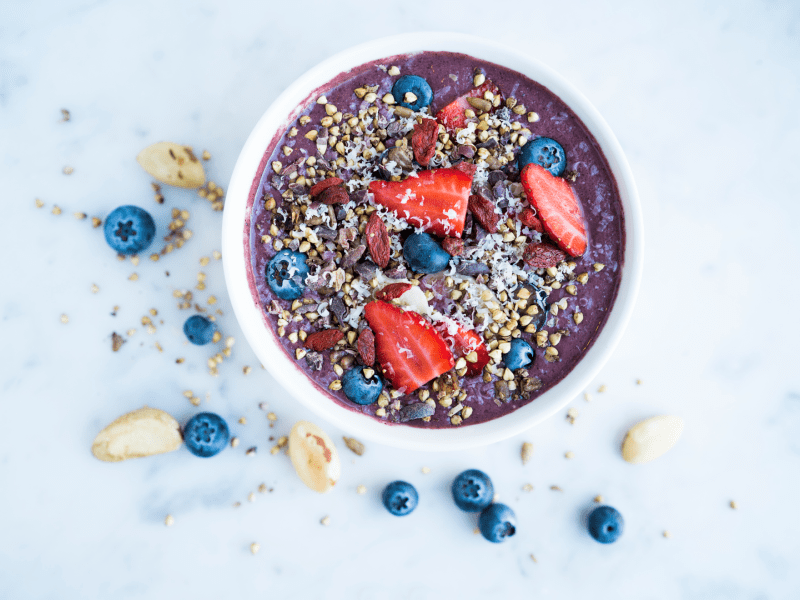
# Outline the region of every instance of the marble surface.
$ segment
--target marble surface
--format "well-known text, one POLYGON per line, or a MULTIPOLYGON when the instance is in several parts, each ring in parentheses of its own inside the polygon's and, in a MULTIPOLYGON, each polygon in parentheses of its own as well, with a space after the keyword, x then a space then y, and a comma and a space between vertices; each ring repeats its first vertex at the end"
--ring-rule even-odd
MULTIPOLYGON (((0 5, 0 178, 2 182, 0 343, 0 597, 17 599, 311 597, 373 599, 506 597, 764 600, 800 596, 797 513, 800 413, 794 262, 798 257, 797 140, 800 133, 800 9, 786 2, 666 3, 527 3, 511 10, 469 0, 424 11, 415 1, 372 7, 353 1, 277 5, 270 2, 65 1, 35 3, 7 0, 0 5), (152 141, 175 140, 213 153, 206 167, 213 181, 226 185, 241 146, 263 110, 296 76, 330 54, 363 40, 408 31, 451 28, 505 41, 540 58, 576 84, 603 113, 625 148, 642 195, 647 233, 646 271, 638 306, 622 343, 598 379, 572 404, 580 413, 574 426, 561 415, 512 440, 454 455, 399 451, 372 443, 360 458, 341 446, 342 481, 333 493, 319 497, 299 483, 286 456, 270 454, 268 436, 286 434, 294 420, 314 417, 279 390, 246 345, 227 300, 220 260, 201 268, 198 260, 219 248, 221 215, 192 192, 165 188, 166 204, 155 204, 148 177, 133 158, 152 141), (115 464, 100 463, 88 452, 95 434, 116 416, 147 403, 168 410, 182 422, 196 410, 181 393, 192 389, 205 407, 226 416, 242 444, 206 462, 182 450, 163 456, 115 464), (191 241, 159 262, 119 262, 90 223, 71 216, 76 210, 101 218, 122 202, 146 206, 164 232, 172 207, 190 210, 191 241), (473 534, 475 519, 454 509, 447 490, 454 475, 468 466, 486 470, 519 519, 519 535, 497 547, 473 534), (239 341, 215 378, 207 374, 208 349, 186 344, 173 291, 194 288, 200 269, 207 274, 207 290, 194 292, 200 303, 216 295, 221 330, 239 341), (650 465, 634 467, 621 460, 618 444, 627 428, 638 419, 664 413, 682 415, 687 426, 675 450, 650 465), (628 529, 618 544, 603 547, 587 537, 581 519, 597 493, 625 514, 628 529), (387 515, 378 501, 382 485, 399 477, 417 485, 423 501, 415 514, 402 520, 387 515), (520 443, 533 441, 536 456, 525 468, 519 461, 520 443), (148 334, 140 319, 156 307, 156 333, 148 334), (279 418, 271 430, 258 403, 266 402, 279 418), (112 354, 110 334, 116 330, 129 341, 112 354), (60 122, 62 107, 71 110, 71 121, 60 122)), ((327 427, 334 440, 349 432, 327 427)))

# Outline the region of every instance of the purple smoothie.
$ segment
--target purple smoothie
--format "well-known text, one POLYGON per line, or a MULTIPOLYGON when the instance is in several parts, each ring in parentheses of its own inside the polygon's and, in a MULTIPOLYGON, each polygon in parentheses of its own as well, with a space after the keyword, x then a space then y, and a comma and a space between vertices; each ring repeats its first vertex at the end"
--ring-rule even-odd
MULTIPOLYGON (((340 154, 330 145, 319 155, 316 142, 305 136, 311 130, 327 131, 319 124, 327 115, 325 105, 316 102, 321 94, 341 113, 337 139, 346 136, 344 124, 370 107, 377 107, 376 114, 367 114, 363 120, 373 124, 375 131, 386 129, 398 118, 381 100, 399 77, 390 75, 386 67, 397 66, 401 74, 425 77, 435 93, 429 116, 472 89, 476 69, 501 89, 504 99, 513 98, 528 110, 520 115, 508 110, 502 113, 503 120, 531 131, 530 140, 543 135, 557 140, 567 153, 567 169, 578 173, 571 187, 582 205, 589 243, 584 256, 566 259, 577 264, 560 269, 556 284, 543 272, 539 281, 550 292, 546 303, 553 305, 567 298, 568 308, 547 316, 544 329, 550 334, 561 332, 554 363, 545 359, 545 349, 537 346, 534 333, 522 331, 521 337, 532 345, 537 357, 527 369, 529 380, 539 379, 541 386, 523 398, 518 387, 502 400, 502 365, 488 383, 480 376, 458 378, 462 394, 448 406, 438 404, 430 421, 412 420, 405 425, 437 428, 453 426, 450 413, 459 404, 472 410, 458 427, 484 422, 509 413, 537 397, 559 382, 575 367, 600 333, 614 304, 620 282, 625 245, 624 218, 616 182, 597 142, 576 115, 553 93, 520 73, 461 54, 428 52, 378 60, 341 74, 314 93, 290 115, 287 127, 277 133, 266 151, 249 196, 250 216, 244 232, 251 291, 277 341, 293 359, 304 342, 295 335, 340 325, 328 306, 317 312, 318 305, 346 293, 307 288, 301 300, 307 303, 292 313, 292 302, 277 299, 263 275, 270 259, 277 253, 274 242, 291 237, 292 207, 304 202, 310 186, 331 173, 348 182, 362 170, 334 164, 340 154), (358 97, 353 90, 376 85, 376 101, 358 97), (295 314, 312 311, 320 316, 312 320, 295 314), (319 158, 312 171, 307 163, 309 157, 319 158), (279 174, 271 167, 275 161, 282 162, 279 174), (529 121, 529 112, 539 113, 537 121, 529 121), (567 294, 568 285, 575 285, 576 295, 567 294), (576 324, 575 313, 583 315, 580 324, 576 324), (586 284, 578 276, 588 272, 586 284), (283 148, 292 149, 288 157, 283 148)), ((430 383, 411 394, 388 398, 389 406, 352 404, 341 391, 331 391, 328 385, 342 377, 335 372, 331 359, 345 369, 358 363, 354 344, 319 354, 320 369, 304 356, 294 364, 337 404, 390 424, 398 421, 400 407, 420 402, 419 392, 425 388, 434 399, 438 398, 430 383)), ((501 169, 485 169, 472 188, 488 186, 502 208, 504 218, 528 205, 523 193, 520 200, 505 192, 520 180, 513 160, 501 169)), ((428 275, 420 278, 420 286, 434 295, 429 304, 446 314, 457 309, 458 301, 450 300, 443 277, 428 275)), ((467 217, 464 238, 466 247, 478 247, 487 234, 467 217)), ((350 193, 357 206, 367 206, 370 199, 356 180, 350 193)), ((314 258, 324 263, 326 258, 340 264, 336 246, 314 258)), ((357 266, 350 283, 369 280, 365 271, 357 266)), ((355 330, 366 325, 363 317, 343 329, 355 330)), ((381 141, 390 149, 402 132, 381 141)), ((307 210, 297 215, 298 222, 310 221, 307 210)), ((327 222, 306 226, 316 231, 327 226, 327 222)), ((500 135, 500 148, 508 148, 508 139, 500 135)), ((312 203, 312 215, 326 212, 324 204, 318 211, 312 203)), ((538 234, 523 229, 534 242, 538 234)), ((357 247, 359 238, 350 242, 350 250, 357 247)), ((388 275, 398 275, 392 263, 388 275)), ((360 131, 351 128, 351 141, 360 131)), ((359 262, 368 264, 366 251, 359 262)), ((515 156, 521 148, 513 143, 515 156)))

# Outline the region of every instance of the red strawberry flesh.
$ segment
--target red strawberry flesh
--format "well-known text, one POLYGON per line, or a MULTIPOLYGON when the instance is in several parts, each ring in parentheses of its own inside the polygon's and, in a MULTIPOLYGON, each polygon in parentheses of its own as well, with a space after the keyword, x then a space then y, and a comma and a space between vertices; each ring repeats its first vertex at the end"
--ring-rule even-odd
POLYGON ((384 375, 394 388, 403 393, 408 394, 440 375, 452 369, 454 365, 453 356, 447 344, 433 327, 415 311, 407 311, 386 302, 378 300, 368 303, 365 308, 365 317, 375 335, 376 358, 382 368, 384 375))
POLYGON ((445 317, 442 321, 436 322, 435 327, 446 342, 456 357, 465 357, 474 351, 477 355, 477 362, 466 361, 467 369, 467 376, 479 375, 490 359, 487 348, 482 338, 476 331, 466 328, 454 320, 445 317))
POLYGON ((457 169, 449 168, 420 171, 416 177, 410 177, 400 182, 374 181, 370 183, 370 191, 374 196, 374 201, 388 208, 398 216, 405 218, 408 223, 440 237, 461 237, 473 178, 457 169))
POLYGON ((467 123, 467 119, 465 115, 466 110, 475 110, 469 103, 467 98, 479 98, 484 99, 484 94, 488 91, 492 93, 495 97, 502 95, 498 87, 492 82, 487 79, 482 85, 472 89, 467 93, 461 96, 440 110, 436 115, 436 119, 451 133, 457 129, 464 128, 467 123))
POLYGON ((579 203, 570 186, 563 178, 556 177, 538 164, 530 163, 521 171, 521 180, 529 202, 537 211, 546 233, 557 243, 559 247, 573 257, 582 255, 587 249, 587 235, 579 203))

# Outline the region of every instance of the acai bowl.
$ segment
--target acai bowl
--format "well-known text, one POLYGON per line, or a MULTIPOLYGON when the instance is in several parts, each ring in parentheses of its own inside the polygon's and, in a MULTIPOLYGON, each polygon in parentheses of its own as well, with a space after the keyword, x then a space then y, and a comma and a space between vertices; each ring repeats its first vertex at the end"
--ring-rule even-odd
POLYGON ((260 361, 289 394, 327 420, 364 438, 404 448, 446 450, 492 443, 525 430, 561 409, 596 375, 620 339, 633 307, 641 276, 643 244, 640 205, 631 173, 618 142, 592 105, 559 75, 530 57, 488 41, 460 34, 408 34, 367 43, 332 57, 303 75, 276 99, 253 130, 240 155, 230 182, 223 227, 225 277, 237 319, 260 361))

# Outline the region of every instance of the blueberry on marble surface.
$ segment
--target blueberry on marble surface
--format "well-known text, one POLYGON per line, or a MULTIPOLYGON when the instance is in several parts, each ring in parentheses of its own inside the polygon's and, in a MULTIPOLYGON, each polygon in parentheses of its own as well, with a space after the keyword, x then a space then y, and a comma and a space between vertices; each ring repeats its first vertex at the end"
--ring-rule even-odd
POLYGON ((515 535, 516 531, 516 519, 514 511, 505 504, 495 503, 490 505, 482 511, 479 517, 479 529, 484 538, 493 543, 500 543, 515 535))
POLYGON ((418 503, 418 493, 414 486, 409 483, 402 481, 394 481, 386 486, 382 493, 382 501, 387 510, 392 514, 396 516, 404 516, 412 512, 416 507, 418 503))
POLYGON ((107 217, 104 224, 104 235, 109 246, 119 254, 128 255, 136 254, 145 250, 151 245, 155 235, 155 224, 151 215, 145 210, 139 207, 131 205, 125 205, 114 209, 107 217))
POLYGON ((191 453, 200 457, 210 457, 219 453, 227 444, 229 440, 229 429, 224 419, 215 413, 203 412, 195 415, 188 421, 184 428, 183 433, 184 442, 191 453))
POLYGON ((374 369, 357 366, 348 370, 342 377, 342 388, 347 399, 356 404, 363 405, 367 405, 375 403, 382 392, 384 384, 382 379, 374 369))
POLYGON ((451 257, 432 236, 426 233, 414 233, 407 238, 403 246, 403 256, 413 271, 428 274, 438 273, 446 269, 450 261, 451 257))
POLYGON ((597 541, 604 544, 613 543, 621 536, 624 526, 624 520, 620 512, 612 507, 603 505, 597 507, 590 513, 588 521, 588 529, 591 536, 597 541))
POLYGON ((566 168, 567 163, 566 154, 562 146, 556 141, 550 138, 544 137, 539 137, 525 144, 519 154, 518 159, 518 167, 520 172, 529 163, 535 163, 541 166, 555 176, 561 176, 566 168))
POLYGON ((425 107, 430 105, 433 99, 433 92, 431 87, 427 81, 423 78, 415 75, 404 75, 396 80, 392 88, 392 95, 397 103, 416 112, 425 107), (417 98, 410 102, 406 100, 406 93, 412 94, 417 98))
POLYGON ((197 345, 204 345, 210 343, 216 330, 216 325, 207 318, 201 315, 193 315, 186 320, 183 327, 184 334, 191 343, 197 345))
POLYGON ((301 297, 305 289, 305 279, 310 271, 306 263, 307 255, 287 249, 283 249, 276 254, 267 265, 265 274, 269 286, 278 297, 284 300, 293 300, 301 297))
POLYGON ((463 472, 456 477, 452 484, 451 489, 454 501, 461 510, 469 512, 477 512, 481 511, 491 504, 494 494, 493 484, 487 474, 477 469, 470 469, 463 472))
POLYGON ((530 344, 521 338, 511 339, 509 351, 503 355, 503 361, 508 369, 512 371, 529 366, 534 361, 534 352, 530 344))

